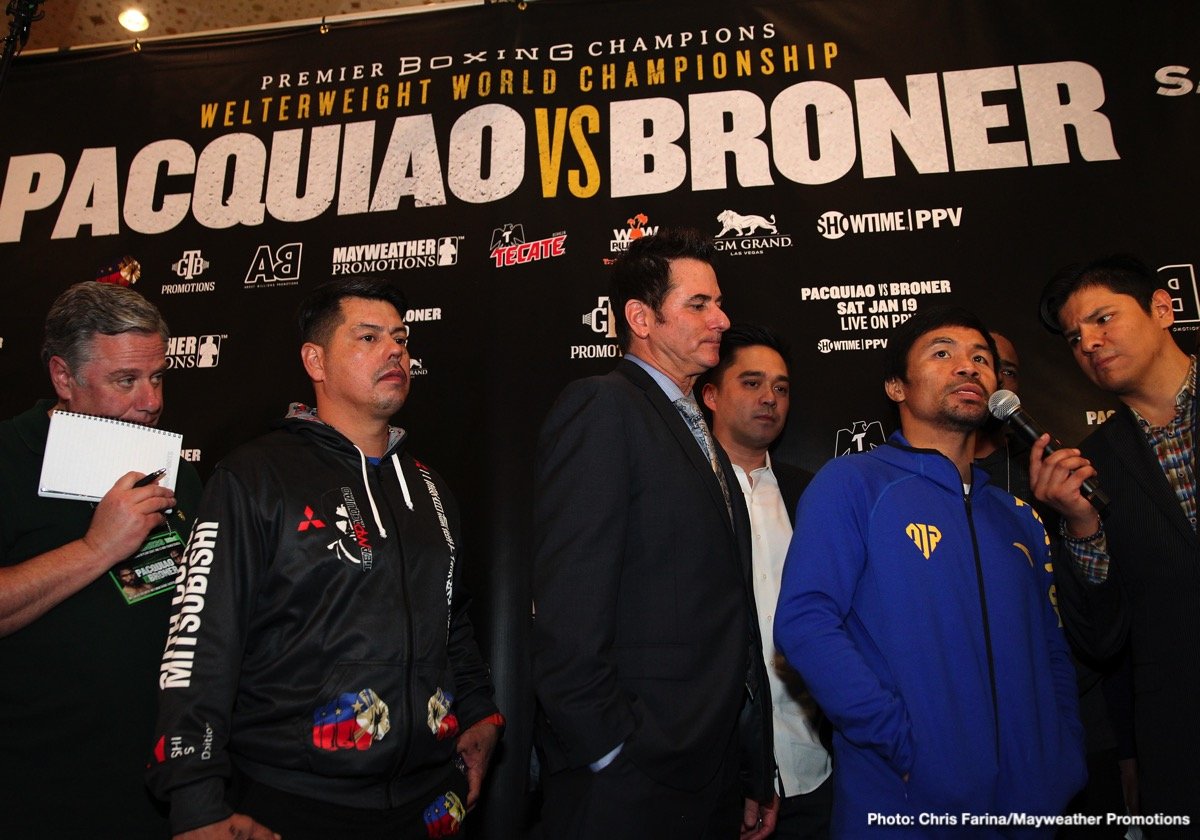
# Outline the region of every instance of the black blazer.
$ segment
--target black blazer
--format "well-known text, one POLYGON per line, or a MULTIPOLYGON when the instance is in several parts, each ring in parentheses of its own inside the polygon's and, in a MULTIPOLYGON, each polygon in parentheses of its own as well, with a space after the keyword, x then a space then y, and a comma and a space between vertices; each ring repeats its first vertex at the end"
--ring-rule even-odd
POLYGON ((771 467, 779 486, 791 523, 794 528, 796 511, 799 500, 804 490, 813 478, 813 474, 799 467, 772 459, 771 467))
POLYGON ((1111 559, 1109 577, 1103 585, 1086 584, 1065 558, 1056 564, 1060 606, 1069 636, 1088 654, 1100 660, 1118 654, 1128 640, 1133 660, 1134 715, 1143 813, 1191 814, 1194 828, 1200 816, 1200 788, 1195 769, 1200 750, 1200 725, 1195 718, 1200 701, 1200 655, 1195 647, 1200 640, 1200 544, 1141 429, 1129 409, 1124 406, 1082 444, 1081 449, 1097 468, 1099 480, 1112 499, 1104 524, 1111 559))
POLYGON ((535 481, 533 673, 540 708, 538 741, 549 772, 586 766, 623 742, 625 754, 648 776, 682 790, 697 790, 714 777, 741 721, 744 778, 749 796, 769 797, 772 772, 769 699, 750 581, 749 519, 738 483, 724 452, 718 453, 732 497, 732 522, 717 479, 681 416, 652 378, 636 364, 624 359, 612 373, 575 382, 566 388, 547 417, 539 439, 535 481))

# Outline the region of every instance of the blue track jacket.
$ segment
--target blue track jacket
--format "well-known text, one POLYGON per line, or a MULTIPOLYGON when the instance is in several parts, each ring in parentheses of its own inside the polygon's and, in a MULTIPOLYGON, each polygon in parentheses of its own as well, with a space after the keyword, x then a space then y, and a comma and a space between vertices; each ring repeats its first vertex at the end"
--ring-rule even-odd
POLYGON ((1083 734, 1078 714, 1075 674, 1060 627, 1047 538, 1032 508, 996 487, 976 467, 967 499, 957 467, 938 451, 913 449, 899 433, 875 451, 834 459, 819 472, 802 497, 784 572, 775 625, 775 643, 802 676, 836 728, 833 835, 853 838, 884 835, 997 837, 1052 836, 1053 828, 983 825, 970 819, 981 815, 1057 816, 1086 779, 1083 734))

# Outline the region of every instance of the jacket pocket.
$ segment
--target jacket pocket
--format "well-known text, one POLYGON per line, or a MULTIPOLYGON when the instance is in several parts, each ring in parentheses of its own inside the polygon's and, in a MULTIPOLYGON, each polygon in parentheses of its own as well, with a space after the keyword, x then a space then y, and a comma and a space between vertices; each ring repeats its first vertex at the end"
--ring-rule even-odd
POLYGON ((297 725, 309 768, 314 773, 345 777, 386 775, 395 762, 398 745, 404 738, 403 726, 408 714, 403 686, 404 668, 390 663, 365 661, 337 663, 309 702, 309 707, 297 725))

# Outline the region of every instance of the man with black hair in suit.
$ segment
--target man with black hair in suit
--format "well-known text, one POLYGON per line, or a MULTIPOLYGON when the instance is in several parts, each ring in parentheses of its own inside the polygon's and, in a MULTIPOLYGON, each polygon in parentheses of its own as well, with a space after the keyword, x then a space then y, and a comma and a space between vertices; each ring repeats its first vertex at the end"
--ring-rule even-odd
POLYGON ((611 300, 619 314, 618 337, 625 355, 613 372, 569 384, 553 407, 539 438, 535 486, 533 672, 540 707, 538 741, 545 769, 543 821, 546 838, 607 840, 736 838, 765 838, 774 825, 768 694, 750 579, 749 520, 731 464, 712 436, 691 393, 697 376, 717 363, 721 334, 729 327, 713 263, 716 249, 697 232, 664 230, 634 242, 613 267, 611 300))
POLYGON ((776 783, 782 801, 774 837, 815 840, 828 837, 832 795, 831 758, 819 735, 820 713, 802 680, 773 644, 773 621, 784 561, 792 533, 798 499, 813 476, 807 471, 772 458, 769 449, 782 433, 790 407, 790 382, 786 348, 774 333, 762 326, 734 325, 722 335, 719 364, 700 376, 696 386, 704 405, 712 412, 713 434, 729 455, 748 508, 752 533, 753 584, 771 691, 775 756, 778 767, 776 783))
POLYGON ((1029 476, 1036 496, 1062 513, 1061 546, 1065 561, 1057 563, 1059 597, 1066 627, 1074 642, 1099 660, 1116 655, 1128 640, 1132 651, 1135 731, 1138 756, 1138 784, 1142 815, 1188 816, 1190 826, 1153 825, 1153 836, 1195 836, 1200 818, 1200 784, 1196 783, 1195 765, 1200 749, 1196 712, 1200 699, 1200 661, 1189 647, 1200 634, 1200 543, 1197 539, 1197 417, 1196 358, 1183 352, 1171 334, 1175 316, 1171 295, 1145 265, 1130 256, 1112 256, 1061 270, 1043 291, 1039 310, 1045 327, 1064 336, 1079 367, 1094 384, 1117 397, 1123 406, 1077 449, 1064 447, 1043 459, 1046 437, 1033 446, 1029 476), (1112 500, 1102 518, 1080 493, 1082 481, 1097 477, 1112 500))

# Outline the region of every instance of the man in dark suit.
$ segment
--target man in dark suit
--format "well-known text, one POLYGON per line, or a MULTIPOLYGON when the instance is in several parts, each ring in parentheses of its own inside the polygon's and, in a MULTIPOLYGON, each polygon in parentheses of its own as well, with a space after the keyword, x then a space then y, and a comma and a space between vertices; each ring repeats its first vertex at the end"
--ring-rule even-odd
POLYGON ((813 476, 806 471, 771 458, 769 449, 783 431, 790 405, 790 382, 785 347, 771 331, 760 326, 734 325, 722 337, 719 363, 700 377, 696 386, 704 404, 712 413, 712 432, 729 456, 748 508, 752 534, 753 585, 771 692, 775 758, 778 766, 777 789, 782 800, 774 837, 810 840, 828 838, 832 799, 831 758, 819 735, 820 713, 800 677, 773 645, 773 622, 784 562, 792 534, 795 512, 802 491, 813 476))
POLYGON ((727 456, 714 442, 691 393, 696 376, 717 363, 720 337, 729 325, 712 262, 716 251, 697 232, 665 231, 635 241, 614 266, 612 300, 619 314, 618 337, 625 356, 612 373, 575 382, 565 389, 542 427, 536 467, 533 668, 540 708, 539 746, 544 764, 544 837, 556 839, 733 838, 761 838, 773 828, 769 703, 750 580, 748 514, 727 456))
POLYGON ((1061 545, 1068 562, 1057 563, 1059 599, 1068 633, 1091 655, 1101 660, 1118 652, 1127 639, 1132 647, 1135 728, 1142 813, 1190 817, 1190 827, 1154 826, 1153 836, 1195 836, 1200 818, 1200 788, 1194 772, 1200 749, 1196 711, 1200 703, 1200 661, 1192 648, 1200 634, 1200 549, 1196 529, 1197 431, 1196 360, 1183 352, 1172 337, 1173 301, 1154 273, 1132 257, 1112 257, 1062 270, 1042 293, 1041 312, 1044 325, 1065 337, 1079 366, 1093 383, 1118 397, 1123 406, 1078 449, 1062 449, 1042 460, 1046 438, 1032 447, 1031 482, 1035 495, 1062 513, 1061 545), (1096 475, 1112 500, 1102 519, 1080 493, 1081 482, 1096 475))

